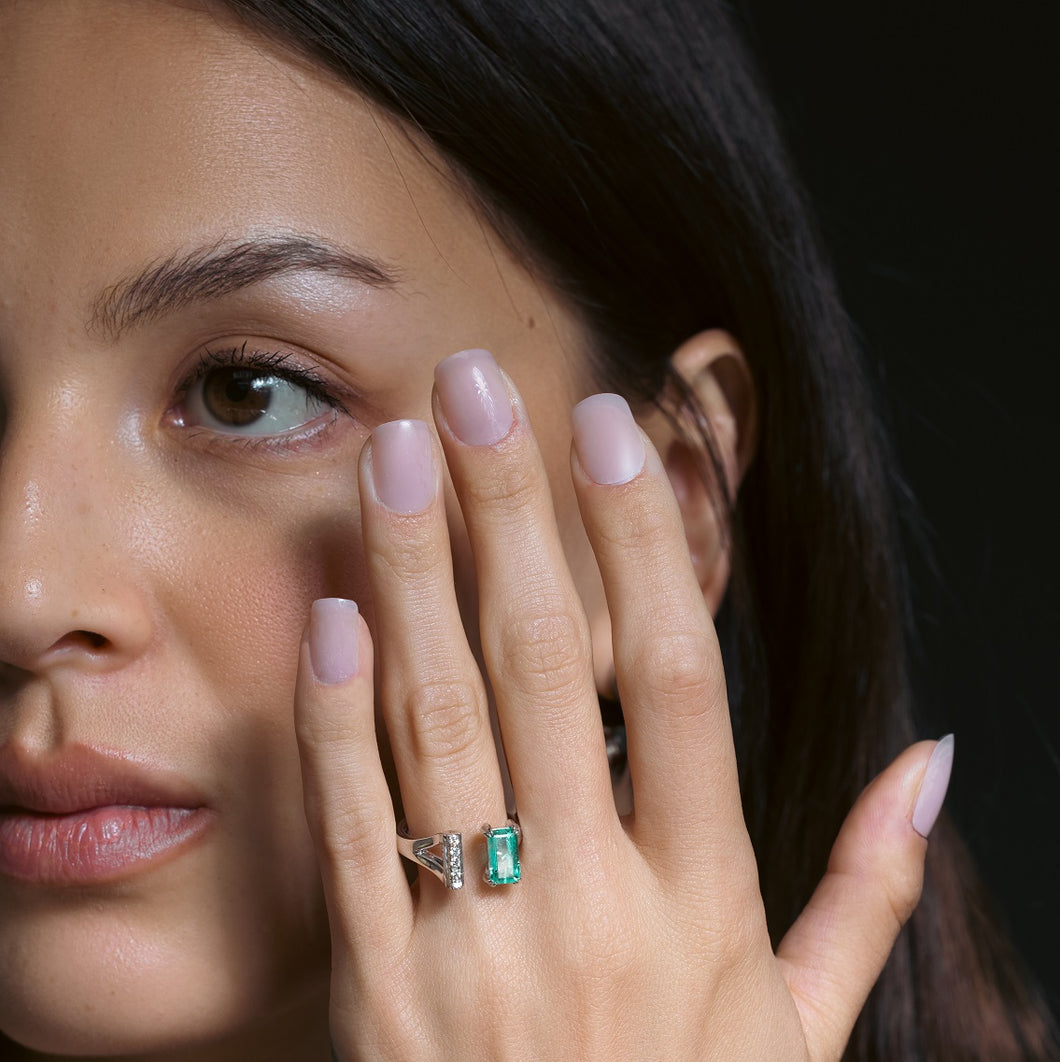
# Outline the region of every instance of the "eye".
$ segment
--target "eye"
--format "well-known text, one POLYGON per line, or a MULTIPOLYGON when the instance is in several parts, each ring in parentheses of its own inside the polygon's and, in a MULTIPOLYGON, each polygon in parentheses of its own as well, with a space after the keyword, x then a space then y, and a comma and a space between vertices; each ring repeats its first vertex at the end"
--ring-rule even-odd
POLYGON ((277 367, 246 364, 247 355, 240 350, 241 364, 204 364, 199 373, 186 389, 181 420, 185 426, 202 427, 218 433, 248 437, 281 435, 297 431, 333 410, 335 404, 320 392, 314 380, 300 378, 300 371, 289 368, 277 372, 277 367))

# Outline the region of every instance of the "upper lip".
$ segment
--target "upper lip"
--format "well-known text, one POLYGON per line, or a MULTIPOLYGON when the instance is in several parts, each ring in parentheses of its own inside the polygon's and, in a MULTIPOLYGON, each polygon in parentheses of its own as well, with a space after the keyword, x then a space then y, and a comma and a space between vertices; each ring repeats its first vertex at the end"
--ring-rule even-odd
POLYGON ((0 809, 13 808, 42 813, 69 814, 94 808, 116 805, 197 808, 204 803, 187 782, 166 770, 142 764, 117 751, 96 749, 83 745, 70 745, 43 757, 35 757, 8 744, 0 748, 0 809))

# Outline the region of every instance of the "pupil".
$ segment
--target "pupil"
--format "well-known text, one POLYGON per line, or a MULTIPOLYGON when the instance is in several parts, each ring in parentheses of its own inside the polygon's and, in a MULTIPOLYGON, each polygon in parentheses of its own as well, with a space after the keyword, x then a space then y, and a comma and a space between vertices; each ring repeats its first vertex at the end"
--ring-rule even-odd
POLYGON ((257 370, 243 368, 229 368, 214 371, 206 379, 203 392, 204 403, 211 414, 223 423, 234 426, 250 424, 259 419, 269 408, 273 378, 261 375, 257 370))
POLYGON ((226 386, 225 393, 226 397, 229 401, 237 403, 243 400, 252 389, 251 382, 242 379, 234 378, 226 386))

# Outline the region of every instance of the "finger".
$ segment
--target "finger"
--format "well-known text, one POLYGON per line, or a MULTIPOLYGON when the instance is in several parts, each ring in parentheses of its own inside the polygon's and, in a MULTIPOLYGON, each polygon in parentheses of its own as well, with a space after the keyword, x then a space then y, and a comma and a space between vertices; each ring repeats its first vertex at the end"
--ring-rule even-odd
POLYGON ((948 786, 953 753, 952 735, 936 743, 922 742, 907 750, 865 790, 846 819, 831 853, 828 869, 804 911, 780 943, 777 955, 801 1017, 812 1060, 839 1059, 869 992, 881 972, 900 929, 914 909, 921 892, 928 834, 948 786))
POLYGON ((413 836, 474 830, 485 821, 504 822, 503 790, 482 678, 466 639, 455 595, 452 562, 440 489, 440 462, 430 429, 421 421, 399 421, 377 427, 362 453, 360 478, 362 523, 380 659, 381 705, 394 757, 405 816, 413 836))
POLYGON ((658 455, 636 424, 625 401, 616 395, 596 395, 580 403, 574 410, 573 476, 586 529, 600 568, 612 623, 616 674, 626 725, 635 810, 634 837, 646 844, 664 846, 673 854, 700 862, 712 835, 731 848, 732 837, 745 837, 722 663, 713 623, 691 565, 680 512, 658 455))
MULTIPOLYGON (((595 814, 614 816, 585 615, 567 565, 554 514, 549 481, 525 411, 515 390, 486 351, 467 351, 445 360, 436 371, 435 411, 438 428, 471 543, 479 586, 481 645, 496 702, 512 781, 524 826, 533 818, 550 836, 575 838, 569 826, 572 807, 581 818, 595 814)), ((584 823, 591 830, 601 823, 584 823)))
POLYGON ((295 724, 301 759, 306 817, 316 845, 333 935, 365 946, 372 955, 407 937, 411 924, 411 898, 395 845, 394 812, 378 749, 373 706, 372 642, 354 603, 337 598, 315 601, 301 649, 295 699, 295 724))

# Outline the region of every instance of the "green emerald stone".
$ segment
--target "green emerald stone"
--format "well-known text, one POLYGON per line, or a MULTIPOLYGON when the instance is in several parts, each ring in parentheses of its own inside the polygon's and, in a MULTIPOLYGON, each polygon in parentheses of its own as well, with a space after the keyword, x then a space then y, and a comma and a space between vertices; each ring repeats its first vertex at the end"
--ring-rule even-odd
POLYGON ((521 874, 518 850, 518 837, 515 827, 507 826, 489 830, 486 834, 487 858, 486 881, 490 886, 513 884, 520 880, 521 874))

